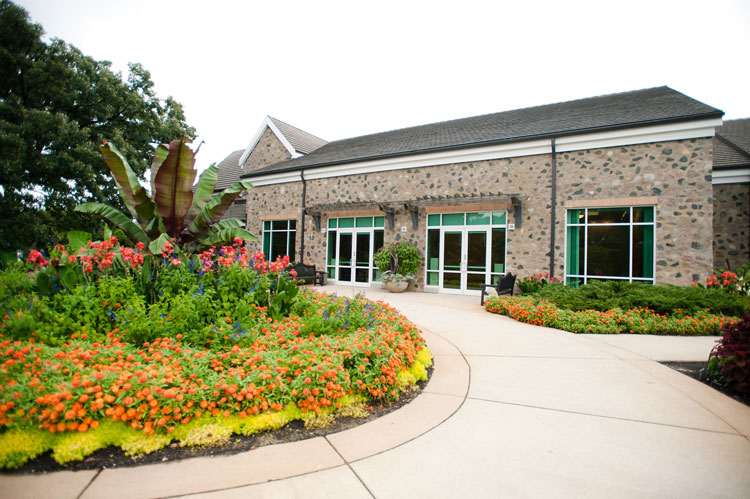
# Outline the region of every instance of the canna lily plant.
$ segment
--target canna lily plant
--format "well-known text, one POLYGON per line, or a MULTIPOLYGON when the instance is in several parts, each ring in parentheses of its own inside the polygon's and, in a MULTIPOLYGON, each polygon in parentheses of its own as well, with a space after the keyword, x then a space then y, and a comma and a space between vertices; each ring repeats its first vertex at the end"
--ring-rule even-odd
POLYGON ((240 219, 220 220, 237 197, 253 185, 248 182, 236 182, 219 193, 214 194, 218 169, 214 164, 202 173, 194 191, 193 184, 197 174, 195 167, 195 152, 190 149, 184 137, 157 147, 151 167, 152 171, 151 196, 141 185, 137 176, 120 152, 111 144, 106 141, 99 147, 117 185, 124 203, 130 212, 130 217, 110 205, 97 202, 87 202, 76 207, 76 211, 98 215, 119 228, 135 243, 144 243, 153 254, 162 252, 165 243, 172 241, 185 251, 193 251, 241 238, 247 241, 257 241, 256 237, 243 228, 240 219))

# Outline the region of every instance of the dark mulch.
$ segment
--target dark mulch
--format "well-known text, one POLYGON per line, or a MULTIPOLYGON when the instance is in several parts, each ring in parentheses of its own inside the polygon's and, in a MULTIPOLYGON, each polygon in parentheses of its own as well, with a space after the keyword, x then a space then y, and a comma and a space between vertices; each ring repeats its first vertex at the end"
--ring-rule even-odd
POLYGON ((719 383, 707 379, 704 372, 707 362, 660 362, 664 365, 678 371, 699 381, 740 402, 750 407, 750 393, 741 393, 728 389, 719 383))
POLYGON ((95 452, 81 461, 60 465, 51 456, 50 451, 28 462, 21 468, 14 470, 2 470, 0 473, 10 474, 34 473, 67 470, 83 470, 126 467, 155 463, 173 461, 195 457, 226 455, 234 454, 269 445, 292 442, 339 432, 369 422, 393 411, 409 403, 421 393, 432 375, 433 367, 427 368, 428 380, 419 382, 413 390, 401 394, 398 401, 382 406, 374 405, 366 418, 337 418, 331 426, 318 429, 306 429, 302 421, 294 421, 275 431, 262 433, 249 436, 233 435, 230 442, 220 447, 181 447, 177 444, 173 444, 158 451, 138 457, 126 456, 119 447, 109 447, 95 452))

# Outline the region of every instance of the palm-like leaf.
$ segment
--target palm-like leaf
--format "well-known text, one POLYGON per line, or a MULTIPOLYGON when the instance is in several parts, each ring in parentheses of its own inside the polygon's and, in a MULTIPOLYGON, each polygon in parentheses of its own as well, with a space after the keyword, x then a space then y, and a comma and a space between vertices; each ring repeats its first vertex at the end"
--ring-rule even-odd
POLYGON ((133 217, 140 223, 141 227, 145 229, 154 216, 154 203, 146 191, 141 185, 138 178, 123 156, 114 145, 105 141, 99 148, 108 166, 119 189, 122 199, 133 217))
POLYGON ((240 238, 246 241, 257 241, 256 237, 245 229, 237 227, 231 227, 212 232, 197 240, 194 244, 198 248, 232 242, 236 238, 240 238))
POLYGON ((244 228, 244 223, 240 219, 233 218, 221 220, 211 226, 211 231, 216 231, 225 229, 230 228, 244 228))
POLYGON ((76 206, 75 211, 84 213, 95 214, 101 216, 122 230, 134 242, 141 242, 145 244, 149 243, 150 239, 143 229, 120 211, 110 206, 103 203, 93 202, 89 202, 76 206))
POLYGON ((213 163, 209 168, 204 171, 201 175, 193 193, 192 203, 185 219, 184 224, 189 226, 198 215, 211 197, 215 188, 218 176, 218 167, 213 163))
POLYGON ((154 178, 155 190, 154 197, 157 211, 163 220, 166 232, 171 237, 178 237, 182 230, 185 217, 192 203, 193 196, 192 187, 197 172, 194 167, 195 159, 193 152, 182 137, 182 139, 172 141, 169 145, 169 153, 160 165, 154 178))
POLYGON ((165 244, 170 241, 170 237, 166 233, 162 233, 159 237, 150 242, 148 246, 149 250, 152 254, 156 255, 163 252, 165 244))
POLYGON ((151 192, 154 193, 156 192, 156 186, 154 181, 160 167, 168 155, 169 153, 169 147, 161 143, 156 149, 154 153, 154 157, 152 161, 151 168, 151 192))
POLYGON ((252 187, 251 182, 238 182, 229 186, 221 192, 214 195, 206 204, 187 229, 187 235, 194 239, 198 239, 209 231, 211 224, 217 223, 222 217, 237 197, 247 189, 252 187))

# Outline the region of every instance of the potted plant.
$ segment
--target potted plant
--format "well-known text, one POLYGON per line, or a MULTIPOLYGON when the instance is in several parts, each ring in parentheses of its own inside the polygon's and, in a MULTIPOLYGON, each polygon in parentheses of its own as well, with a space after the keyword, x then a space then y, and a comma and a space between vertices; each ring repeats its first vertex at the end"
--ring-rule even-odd
POLYGON ((418 271, 421 261, 421 255, 415 245, 407 241, 387 245, 380 249, 374 256, 374 262, 380 270, 382 274, 381 279, 384 284, 385 288, 392 292, 402 292, 406 290, 410 282, 414 281, 416 272, 418 271))

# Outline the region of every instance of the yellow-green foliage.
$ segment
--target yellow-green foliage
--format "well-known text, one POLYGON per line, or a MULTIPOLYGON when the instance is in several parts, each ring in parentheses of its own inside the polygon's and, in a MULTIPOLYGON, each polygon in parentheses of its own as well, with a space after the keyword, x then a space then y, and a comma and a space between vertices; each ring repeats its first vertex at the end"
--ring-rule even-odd
POLYGON ((65 433, 56 438, 56 442, 53 448, 52 456, 58 463, 63 464, 72 461, 82 460, 83 458, 99 449, 108 446, 100 440, 101 433, 92 430, 85 433, 65 433))
POLYGON ((427 371, 424 365, 420 361, 415 361, 414 365, 410 369, 409 371, 412 375, 417 381, 423 381, 427 380, 427 371))
POLYGON ((427 348, 423 347, 417 355, 413 365, 408 370, 404 370, 398 373, 398 378, 399 386, 403 389, 415 384, 419 381, 423 381, 427 380, 427 372, 426 368, 432 365, 432 356, 427 348))
POLYGON ((413 368, 408 369, 410 370, 404 370, 399 372, 397 377, 398 379, 399 386, 403 389, 415 384, 417 381, 416 377, 411 372, 413 368))
POLYGON ((181 443, 188 446, 217 446, 222 445, 228 442, 232 433, 231 429, 221 424, 214 423, 208 424, 192 429, 181 443))
POLYGON ((246 436, 265 431, 271 431, 280 428, 289 422, 289 413, 286 409, 279 412, 272 412, 255 415, 243 418, 235 417, 225 418, 233 432, 246 436))
POLYGON ((304 418, 304 422, 305 428, 310 429, 316 429, 325 428, 333 424, 336 418, 329 412, 325 412, 321 411, 320 413, 311 412, 307 414, 304 418))
POLYGON ((336 411, 337 416, 343 417, 362 418, 366 418, 370 414, 364 401, 358 400, 360 401, 353 401, 347 405, 342 405, 342 407, 336 411))
POLYGON ((416 360, 421 363, 425 367, 430 367, 432 364, 433 358, 428 348, 424 346, 417 355, 416 360))
POLYGON ((44 452, 49 448, 50 443, 50 439, 47 437, 48 433, 35 430, 23 430, 13 429, 0 435, 0 468, 7 469, 13 469, 22 466, 27 460, 31 459, 44 452))
POLYGON ((415 377, 417 381, 423 381, 427 380, 427 372, 426 368, 431 366, 433 358, 431 354, 425 346, 418 354, 415 361, 413 365, 410 369, 411 374, 415 377))
POLYGON ((134 456, 151 453, 169 445, 172 440, 172 435, 168 434, 156 434, 148 435, 142 432, 138 432, 119 444, 120 448, 129 456, 134 456))
POLYGON ((138 434, 132 428, 110 421, 104 421, 100 426, 83 433, 74 433, 66 432, 48 436, 51 440, 52 457, 61 464, 82 459, 97 450, 119 444, 125 437, 138 434))

